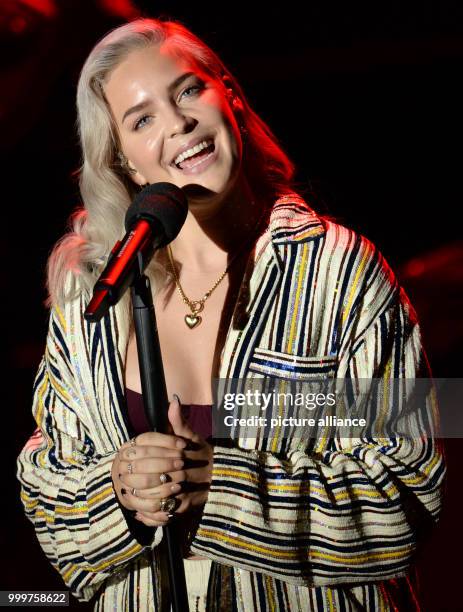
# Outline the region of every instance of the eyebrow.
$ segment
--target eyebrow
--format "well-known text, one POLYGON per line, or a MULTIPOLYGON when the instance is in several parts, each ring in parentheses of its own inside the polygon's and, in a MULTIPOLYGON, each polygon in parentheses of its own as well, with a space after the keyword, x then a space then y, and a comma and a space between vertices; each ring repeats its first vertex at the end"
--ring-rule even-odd
MULTIPOLYGON (((125 120, 129 115, 139 112, 151 104, 152 100, 149 98, 133 106, 126 110, 122 118, 122 124, 125 120)), ((170 92, 177 88, 184 81, 195 73, 190 71, 183 74, 176 78, 168 87, 169 92, 170 92)))

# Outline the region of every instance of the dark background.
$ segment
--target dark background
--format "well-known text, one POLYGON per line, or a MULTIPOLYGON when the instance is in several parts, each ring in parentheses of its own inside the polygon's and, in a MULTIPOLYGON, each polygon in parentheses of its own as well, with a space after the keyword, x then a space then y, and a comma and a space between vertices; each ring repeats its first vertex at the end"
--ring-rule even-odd
MULTIPOLYGON (((240 1, 227 4, 205 0, 196 3, 63 0, 2 0, 0 7, 0 159, 3 223, 1 240, 3 301, 2 338, 7 363, 3 387, 4 429, 1 436, 3 475, 0 590, 65 589, 61 579, 48 563, 23 512, 15 475, 15 459, 34 427, 30 409, 32 381, 44 346, 47 318, 43 285, 45 264, 53 243, 63 234, 69 214, 80 201, 74 172, 79 166, 74 99, 79 69, 92 46, 108 29, 137 14, 171 17, 181 21, 214 48, 238 78, 256 111, 268 122, 298 167, 297 183, 315 209, 362 233, 377 244, 401 280, 420 316, 425 344, 435 377, 461 377, 463 246, 460 223, 462 140, 463 3, 455 1, 391 0, 387 3, 293 0, 273 4, 240 1)), ((461 505, 461 439, 447 441, 449 473, 444 509, 439 526, 418 555, 423 610, 434 611, 463 610, 458 598, 463 542, 459 509, 461 505)), ((76 609, 85 610, 91 606, 74 601, 76 609)))

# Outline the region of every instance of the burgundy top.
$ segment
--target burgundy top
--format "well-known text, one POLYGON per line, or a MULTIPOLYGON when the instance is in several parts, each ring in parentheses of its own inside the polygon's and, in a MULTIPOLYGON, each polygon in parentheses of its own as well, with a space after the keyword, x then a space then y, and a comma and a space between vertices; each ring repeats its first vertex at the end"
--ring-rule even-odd
MULTIPOLYGON (((211 405, 203 405, 195 404, 185 405, 181 404, 182 413, 193 431, 199 434, 202 438, 206 440, 212 436, 212 420, 211 405)), ((126 388, 126 397, 129 419, 135 433, 135 435, 146 432, 151 430, 145 414, 142 394, 126 388)))

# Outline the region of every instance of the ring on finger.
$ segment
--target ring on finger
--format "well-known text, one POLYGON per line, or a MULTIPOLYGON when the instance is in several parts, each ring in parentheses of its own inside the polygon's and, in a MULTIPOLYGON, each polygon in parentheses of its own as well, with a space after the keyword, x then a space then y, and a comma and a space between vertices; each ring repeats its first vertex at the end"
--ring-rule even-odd
POLYGON ((164 484, 170 481, 170 477, 169 475, 165 473, 161 473, 159 476, 161 484, 164 484))
POLYGON ((127 468, 128 473, 131 474, 133 473, 133 465, 132 463, 128 463, 127 468))
POLYGON ((132 488, 131 494, 134 496, 137 496, 136 489, 137 488, 132 488))
POLYGON ((165 513, 171 514, 175 509, 177 505, 177 500, 174 498, 162 498, 160 501, 160 511, 167 512, 165 513))
POLYGON ((135 445, 136 447, 136 437, 138 436, 134 436, 130 441, 130 446, 134 447, 135 445))

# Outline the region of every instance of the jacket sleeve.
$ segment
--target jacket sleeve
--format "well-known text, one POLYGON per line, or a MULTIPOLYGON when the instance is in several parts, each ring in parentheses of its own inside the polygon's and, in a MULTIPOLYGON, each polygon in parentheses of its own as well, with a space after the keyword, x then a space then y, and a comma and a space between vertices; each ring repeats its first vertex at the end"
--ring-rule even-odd
MULTIPOLYGON (((232 447, 215 446, 212 482, 200 524, 191 549, 221 563, 263 573, 296 585, 315 586, 358 583, 404 576, 420 535, 437 521, 441 505, 442 484, 445 472, 443 452, 439 441, 425 435, 384 439, 379 437, 333 438, 331 444, 308 446, 282 454, 232 447)), ((426 367, 426 359, 422 349, 419 330, 413 310, 405 294, 386 273, 367 287, 354 315, 346 318, 346 332, 341 344, 338 378, 383 379, 385 385, 394 378, 415 379, 426 367), (348 330, 347 321, 356 322, 348 330)), ((420 414, 408 416, 418 422, 409 424, 421 430, 420 414)))
POLYGON ((17 463, 17 475, 21 485, 21 499, 27 516, 33 524, 39 542, 47 557, 76 597, 82 601, 90 600, 108 576, 116 572, 147 549, 156 546, 162 537, 161 529, 151 531, 151 538, 136 537, 136 532, 130 529, 130 520, 127 512, 119 503, 112 484, 111 467, 117 451, 98 454, 79 416, 84 410, 83 401, 75 389, 75 376, 66 339, 66 325, 60 311, 54 310, 51 314, 45 354, 42 360, 34 383, 33 414, 38 427, 20 453, 17 463))

